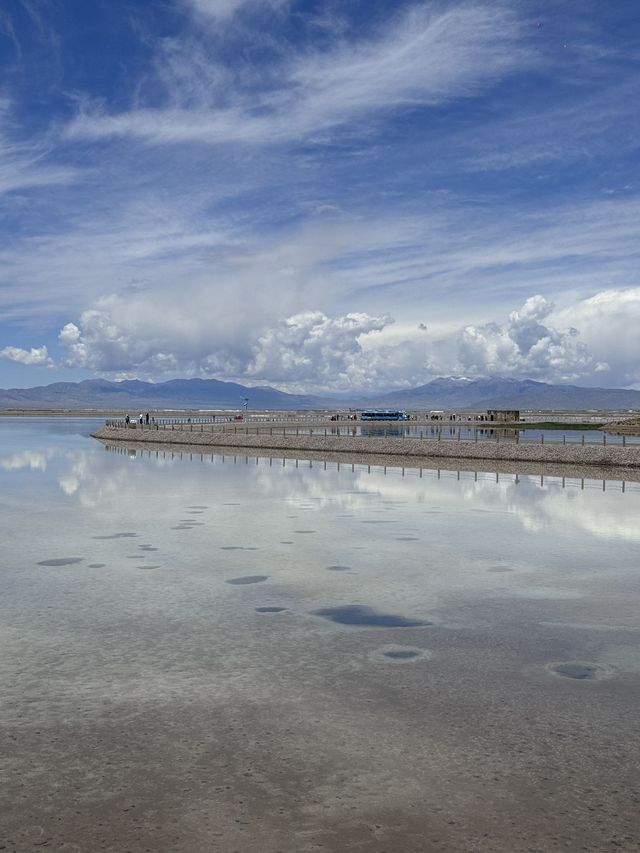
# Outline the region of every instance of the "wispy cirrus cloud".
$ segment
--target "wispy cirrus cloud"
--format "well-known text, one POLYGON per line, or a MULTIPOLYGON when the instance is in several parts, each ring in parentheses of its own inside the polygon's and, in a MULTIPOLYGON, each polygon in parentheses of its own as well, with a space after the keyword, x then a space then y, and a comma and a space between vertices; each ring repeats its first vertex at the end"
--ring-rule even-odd
POLYGON ((281 7, 289 4, 292 0, 182 0, 187 7, 192 9, 195 14, 205 19, 210 19, 218 23, 230 19, 240 10, 255 7, 265 6, 275 8, 281 7))
POLYGON ((250 233, 241 221, 201 224, 201 203, 185 202, 178 217, 176 205, 166 208, 155 198, 136 203, 111 222, 99 216, 76 223, 72 232, 24 242, 0 252, 0 259, 13 286, 0 289, 0 310, 8 317, 56 317, 60 327, 69 321, 85 329, 90 340, 111 340, 106 350, 82 363, 100 369, 151 370, 155 354, 162 354, 158 369, 221 371, 221 375, 235 375, 252 362, 251 345, 286 317, 319 311, 331 318, 360 312, 374 318, 393 314, 398 329, 408 322, 424 321, 432 332, 465 324, 478 327, 537 292, 565 307, 602 290, 627 288, 638 268, 639 200, 618 198, 592 204, 562 206, 541 216, 536 212, 518 215, 508 209, 490 218, 482 207, 463 211, 444 203, 427 214, 348 214, 336 210, 268 233, 250 233), (39 287, 46 276, 48 289, 39 287), (119 356, 102 358, 105 351, 119 356))
POLYGON ((540 104, 535 112, 536 120, 532 121, 530 110, 517 110, 512 114, 495 118, 476 131, 472 140, 461 138, 452 141, 458 148, 465 171, 501 171, 532 167, 536 168, 559 162, 564 164, 577 161, 592 162, 606 155, 614 141, 618 156, 625 155, 634 150, 640 126, 640 119, 635 108, 635 93, 640 85, 640 75, 637 71, 628 73, 622 81, 600 82, 577 99, 574 91, 563 92, 552 104, 540 104))
POLYGON ((29 151, 27 146, 8 144, 0 136, 0 194, 29 189, 67 184, 78 179, 78 169, 48 165, 45 163, 46 152, 33 150, 29 151))
POLYGON ((7 98, 0 98, 0 194, 26 189, 30 189, 70 183, 78 177, 80 171, 73 167, 54 165, 47 161, 51 150, 51 145, 44 141, 31 139, 26 141, 19 137, 17 126, 12 117, 11 101, 7 98))
MULTIPOLYGON (((180 86, 171 86, 172 99, 163 106, 151 108, 137 105, 124 112, 107 114, 101 107, 84 108, 67 127, 68 139, 98 139, 115 136, 132 137, 152 143, 202 142, 212 144, 236 142, 247 143, 273 143, 295 140, 385 111, 443 104, 452 99, 471 97, 531 59, 520 40, 520 26, 516 17, 503 6, 466 5, 435 13, 423 6, 412 7, 385 27, 384 32, 367 39, 338 44, 322 52, 310 51, 283 61, 277 75, 271 68, 270 81, 279 80, 261 92, 247 91, 239 84, 230 99, 228 89, 210 88, 208 103, 200 102, 196 107, 186 108, 179 103, 180 86)), ((192 61, 185 57, 177 79, 192 79, 188 65, 192 61)))

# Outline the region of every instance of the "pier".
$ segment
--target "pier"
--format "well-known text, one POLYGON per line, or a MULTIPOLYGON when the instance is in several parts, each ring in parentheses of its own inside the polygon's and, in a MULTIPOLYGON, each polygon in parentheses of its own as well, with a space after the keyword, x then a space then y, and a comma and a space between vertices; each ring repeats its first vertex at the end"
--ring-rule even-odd
POLYGON ((426 428, 409 436, 397 424, 379 425, 367 435, 360 434, 363 424, 344 421, 340 425, 323 421, 304 421, 281 423, 232 423, 222 424, 187 421, 168 424, 126 424, 112 420, 92 435, 104 441, 146 445, 165 445, 227 448, 255 452, 265 451, 367 456, 398 457, 413 465, 435 459, 488 461, 524 465, 536 464, 586 466, 598 469, 622 468, 640 470, 640 444, 609 443, 605 433, 599 442, 546 441, 543 434, 541 439, 521 441, 518 434, 507 438, 499 432, 482 438, 476 431, 474 439, 462 438, 460 432, 444 438, 441 431, 430 432, 426 428))

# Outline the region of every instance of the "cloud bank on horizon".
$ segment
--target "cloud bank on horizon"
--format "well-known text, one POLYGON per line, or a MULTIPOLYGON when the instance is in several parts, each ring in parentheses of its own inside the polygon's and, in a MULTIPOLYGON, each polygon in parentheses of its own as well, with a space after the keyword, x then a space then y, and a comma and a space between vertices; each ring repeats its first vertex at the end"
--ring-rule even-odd
POLYGON ((640 121, 636 106, 640 26, 632 0, 609 5, 587 0, 523 2, 392 0, 154 0, 123 12, 107 0, 72 5, 55 0, 7 0, 0 11, 0 216, 0 385, 32 385, 57 379, 215 377, 303 392, 378 390, 421 385, 437 375, 499 376, 640 388, 640 188, 637 182, 640 121))

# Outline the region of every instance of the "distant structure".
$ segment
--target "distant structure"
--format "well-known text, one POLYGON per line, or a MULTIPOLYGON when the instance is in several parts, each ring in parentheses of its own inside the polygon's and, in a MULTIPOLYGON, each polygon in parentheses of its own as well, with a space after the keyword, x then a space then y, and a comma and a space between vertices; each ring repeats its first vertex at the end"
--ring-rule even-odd
POLYGON ((404 410, 388 409, 377 409, 375 410, 365 410, 361 411, 360 416, 361 420, 366 421, 404 421, 409 420, 409 416, 404 410))
POLYGON ((487 412, 487 420, 494 422, 516 422, 520 420, 520 410, 504 410, 494 409, 496 410, 489 409, 487 412))

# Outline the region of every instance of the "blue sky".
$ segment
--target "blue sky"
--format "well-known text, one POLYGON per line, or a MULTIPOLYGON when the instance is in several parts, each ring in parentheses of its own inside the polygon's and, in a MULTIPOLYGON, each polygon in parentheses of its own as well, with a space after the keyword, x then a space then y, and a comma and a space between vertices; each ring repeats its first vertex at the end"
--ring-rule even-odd
POLYGON ((638 180, 640 22, 636 2, 404 2, 400 0, 129 0, 5 0, 0 11, 0 386, 29 386, 63 379, 212 377, 297 391, 372 390, 419 385, 438 375, 509 376, 590 385, 640 387, 640 188, 638 180))

